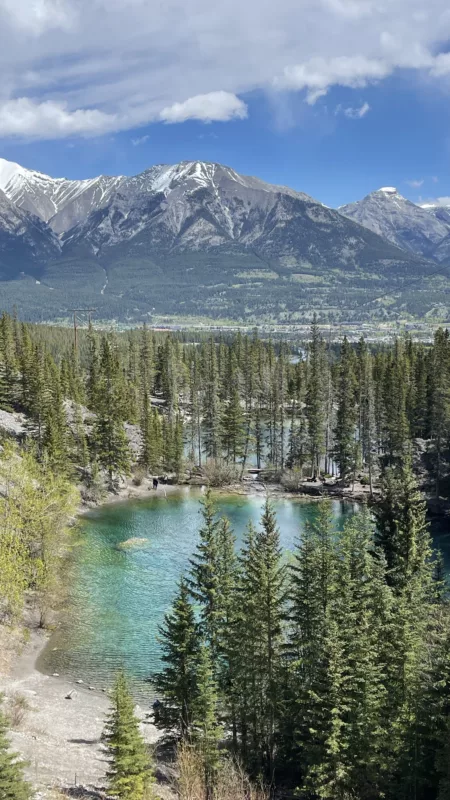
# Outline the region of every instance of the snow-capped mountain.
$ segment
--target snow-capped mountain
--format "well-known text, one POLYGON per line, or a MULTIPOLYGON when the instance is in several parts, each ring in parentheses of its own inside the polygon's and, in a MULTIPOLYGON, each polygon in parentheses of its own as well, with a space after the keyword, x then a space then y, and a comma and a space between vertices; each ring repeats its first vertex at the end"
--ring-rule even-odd
POLYGON ((446 205, 435 203, 430 203, 420 204, 420 207, 427 211, 431 215, 435 218, 447 225, 450 232, 450 202, 446 205))
POLYGON ((34 230, 35 248, 0 275, 9 304, 27 302, 32 316, 44 308, 48 317, 65 316, 70 305, 95 304, 105 317, 143 319, 152 308, 160 312, 252 319, 252 324, 262 318, 309 319, 313 307, 324 308, 337 319, 351 308, 366 307, 370 292, 393 291, 400 304, 403 280, 428 274, 433 265, 411 252, 413 235, 409 234, 409 253, 397 246, 400 240, 392 217, 413 208, 420 219, 429 222, 415 236, 433 246, 442 240, 441 223, 425 210, 408 203, 393 190, 383 189, 369 204, 373 212, 353 222, 351 208, 332 210, 304 193, 241 174, 222 164, 191 160, 172 165, 156 165, 133 177, 106 177, 75 181, 50 177, 0 159, 0 182, 9 217, 14 208, 28 238, 34 230), (40 282, 36 292, 24 281, 15 281, 22 273, 36 277, 38 269, 40 282), (390 218, 389 241, 377 234, 388 229, 386 220, 390 218))
POLYGON ((61 245, 54 233, 44 222, 13 204, 0 188, 0 279, 16 275, 21 272, 33 275, 40 275, 45 263, 59 255, 61 251, 61 245))
MULTIPOLYGON (((228 243, 239 243, 249 247, 259 239, 269 227, 273 235, 278 224, 285 228, 291 215, 287 207, 300 203, 303 213, 309 205, 309 218, 318 221, 323 207, 307 195, 285 187, 270 185, 256 178, 239 175, 233 169, 217 164, 196 161, 170 165, 157 165, 136 176, 123 181, 107 203, 66 234, 65 241, 72 243, 78 241, 89 242, 97 254, 102 250, 133 239, 145 231, 155 250, 207 249, 228 243)), ((325 216, 335 213, 324 209, 325 216)))
POLYGON ((104 176, 83 180, 71 180, 64 178, 52 178, 40 172, 26 169, 15 163, 0 158, 0 188, 15 205, 35 215, 49 224, 56 233, 62 233, 86 218, 89 213, 105 204, 124 179, 122 176, 114 177, 104 176))
POLYGON ((402 196, 394 187, 384 187, 370 194, 361 200, 341 207, 337 210, 342 214, 355 221, 402 248, 426 257, 432 257, 435 249, 450 231, 449 224, 437 214, 430 213, 429 209, 416 205, 402 196))

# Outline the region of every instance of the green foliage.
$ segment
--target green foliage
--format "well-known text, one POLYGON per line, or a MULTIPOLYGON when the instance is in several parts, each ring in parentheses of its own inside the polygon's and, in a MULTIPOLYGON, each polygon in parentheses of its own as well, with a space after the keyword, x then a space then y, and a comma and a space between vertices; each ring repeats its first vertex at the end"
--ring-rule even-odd
POLYGON ((59 592, 59 574, 58 567, 62 547, 67 534, 67 524, 76 507, 78 496, 76 491, 64 477, 57 476, 44 465, 39 465, 31 453, 19 454, 18 449, 10 445, 4 449, 0 463, 0 480, 5 489, 4 496, 0 498, 1 535, 0 540, 0 613, 3 618, 11 621, 19 617, 23 606, 25 591, 32 588, 40 612, 41 624, 45 623, 47 612, 56 600, 59 592))
POLYGON ((163 670, 154 677, 155 689, 164 696, 164 702, 158 709, 157 724, 166 729, 177 729, 182 738, 186 737, 192 725, 193 705, 197 691, 197 667, 199 647, 194 612, 190 601, 188 585, 182 578, 171 611, 166 615, 164 624, 160 630, 163 670))
POLYGON ((107 775, 109 792, 116 797, 126 800, 141 800, 149 796, 147 792, 152 780, 151 766, 148 752, 140 731, 138 721, 134 713, 134 703, 123 672, 119 672, 111 695, 112 709, 107 719, 103 736, 107 749, 109 768, 107 775))
POLYGON ((0 798, 3 800, 29 800, 32 796, 32 791, 30 785, 24 780, 23 773, 23 764, 18 760, 18 756, 11 751, 7 733, 8 729, 6 717, 0 709, 0 798))
POLYGON ((214 787, 220 761, 219 750, 219 743, 223 733, 222 729, 218 721, 218 691, 211 660, 211 655, 207 645, 203 644, 200 649, 198 663, 196 693, 193 704, 193 720, 192 735, 200 754, 204 776, 206 790, 205 795, 205 800, 211 800, 214 795, 214 787))

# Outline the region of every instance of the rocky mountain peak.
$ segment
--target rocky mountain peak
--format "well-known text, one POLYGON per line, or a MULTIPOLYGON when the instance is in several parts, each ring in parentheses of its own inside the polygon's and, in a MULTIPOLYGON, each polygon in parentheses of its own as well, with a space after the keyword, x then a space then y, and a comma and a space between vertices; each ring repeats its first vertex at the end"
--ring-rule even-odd
POLYGON ((401 195, 396 188, 387 186, 371 193, 359 201, 343 206, 338 209, 340 213, 366 227, 401 248, 429 258, 433 256, 435 247, 448 235, 449 229, 445 221, 427 211, 401 195))

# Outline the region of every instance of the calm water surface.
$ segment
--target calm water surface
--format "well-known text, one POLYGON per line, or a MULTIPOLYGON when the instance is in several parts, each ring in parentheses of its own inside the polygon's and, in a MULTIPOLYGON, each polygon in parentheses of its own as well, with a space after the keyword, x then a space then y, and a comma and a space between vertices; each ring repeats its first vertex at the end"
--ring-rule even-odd
MULTIPOLYGON (((104 507, 81 519, 79 534, 67 572, 67 581, 70 591, 66 610, 62 614, 61 627, 53 636, 39 663, 40 668, 50 673, 55 672, 99 686, 109 685, 113 672, 121 665, 138 684, 159 666, 158 628, 173 599, 179 577, 188 567, 190 558, 198 542, 200 491, 187 489, 165 496, 161 494, 149 499, 104 507), (121 544, 133 537, 147 539, 137 546, 121 550, 121 544)), ((317 504, 286 499, 274 501, 283 549, 292 550, 305 525, 316 514, 317 504)), ((230 519, 239 544, 249 519, 257 524, 260 519, 264 497, 218 496, 219 510, 230 519)), ((336 524, 341 526, 346 516, 354 511, 355 506, 335 501, 332 505, 336 524)))

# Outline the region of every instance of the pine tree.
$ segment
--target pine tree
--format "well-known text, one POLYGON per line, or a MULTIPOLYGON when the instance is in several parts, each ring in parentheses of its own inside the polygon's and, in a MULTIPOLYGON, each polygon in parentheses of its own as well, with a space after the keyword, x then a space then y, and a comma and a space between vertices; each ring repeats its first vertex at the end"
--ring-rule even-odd
POLYGON ((96 457, 99 464, 108 472, 110 485, 112 488, 114 476, 128 475, 130 471, 130 452, 127 438, 123 425, 123 407, 121 399, 121 378, 115 340, 104 336, 101 345, 99 394, 98 400, 97 417, 94 425, 93 436, 96 457))
POLYGON ((110 487, 114 486, 114 477, 128 475, 130 471, 130 454, 128 442, 124 428, 122 423, 113 417, 104 414, 97 417, 94 428, 93 436, 96 458, 98 462, 108 473, 110 487))
POLYGON ((330 504, 322 502, 315 519, 306 526, 299 544, 292 567, 290 632, 288 650, 290 679, 287 700, 288 725, 283 720, 283 726, 288 732, 289 738, 284 747, 295 763, 300 759, 304 783, 311 788, 315 788, 317 772, 325 759, 327 738, 330 734, 332 721, 332 677, 329 671, 329 654, 327 646, 330 609, 336 578, 335 537, 330 504))
POLYGON ((400 591, 406 586, 410 578, 417 575, 429 588, 432 574, 431 560, 431 541, 426 518, 426 504, 417 486, 417 482, 413 474, 410 461, 408 459, 400 467, 389 469, 383 477, 381 502, 375 508, 378 529, 377 542, 384 552, 387 561, 389 582, 400 591))
POLYGON ((205 389, 204 404, 203 427, 204 432, 203 436, 205 452, 208 458, 218 458, 221 453, 220 430, 220 415, 219 382, 216 349, 216 345, 213 339, 210 339, 207 347, 205 369, 205 389))
POLYGON ((100 365, 97 339, 92 324, 89 324, 87 339, 88 339, 88 362, 87 389, 87 402, 90 409, 96 411, 98 407, 100 399, 100 365))
POLYGON ((199 638, 193 610, 186 581, 182 579, 171 610, 165 617, 164 625, 160 629, 163 668, 154 678, 155 689, 163 695, 163 703, 159 708, 157 724, 166 729, 176 728, 183 739, 187 736, 191 728, 193 711, 192 710, 196 695, 197 670, 199 647, 199 638))
POLYGON ((234 374, 232 383, 230 387, 229 398, 223 410, 222 423, 222 443, 226 453, 226 457, 227 461, 231 460, 234 464, 243 455, 245 438, 244 427, 244 418, 239 391, 234 374))
POLYGON ((308 421, 311 451, 312 475, 315 479, 319 475, 321 458, 324 453, 325 443, 325 411, 324 407, 325 391, 325 367, 323 342, 315 316, 311 331, 312 339, 309 350, 308 379, 308 384, 306 402, 306 413, 308 421))
POLYGON ((143 397, 143 404, 142 409, 140 430, 141 434, 141 448, 139 458, 140 462, 146 470, 149 470, 151 463, 154 467, 154 459, 152 451, 153 438, 152 435, 152 412, 148 392, 145 390, 143 397))
POLYGON ((217 667, 217 677, 220 696, 224 706, 224 714, 229 722, 232 733, 234 750, 237 751, 238 674, 241 655, 239 649, 237 628, 239 624, 238 591, 239 578, 238 573, 238 563, 235 548, 235 537, 227 518, 221 518, 217 539, 218 603, 218 625, 217 648, 218 652, 217 667))
POLYGON ((206 641, 211 650, 214 666, 218 652, 218 643, 221 613, 219 596, 220 586, 219 563, 219 534, 221 523, 217 516, 217 510, 212 497, 211 491, 207 490, 206 494, 201 504, 201 513, 204 520, 199 532, 200 541, 193 557, 190 561, 191 567, 189 584, 193 596, 200 605, 200 615, 202 631, 206 641))
POLYGON ((219 744, 223 734, 218 718, 218 698, 217 685, 214 676, 209 648, 204 643, 200 649, 197 673, 197 680, 196 695, 193 705, 193 737, 201 757, 205 787, 205 800, 212 800, 220 761, 219 744))
POLYGON ((261 529, 255 532, 250 525, 247 533, 241 558, 241 576, 240 599, 241 613, 239 643, 242 665, 239 677, 241 710, 240 731, 243 740, 244 756, 250 766, 257 774, 262 768, 272 783, 275 769, 275 743, 278 735, 279 719, 279 685, 282 662, 282 631, 286 596, 285 569, 282 565, 278 531, 272 507, 267 500, 261 520, 261 529))
POLYGON ((73 453, 72 458, 75 465, 80 467, 84 470, 86 470, 89 464, 89 450, 81 406, 77 403, 75 403, 73 409, 73 424, 72 439, 73 453))
POLYGON ((6 718, 0 710, 0 796, 1 800, 29 800, 32 796, 32 790, 28 783, 24 780, 23 773, 23 765, 18 759, 17 754, 11 752, 10 745, 7 734, 8 728, 6 718))
POLYGON ((104 735, 110 767, 107 774, 109 792, 115 796, 127 800, 142 800, 145 796, 152 779, 149 756, 143 739, 139 729, 139 724, 134 712, 134 704, 124 675, 121 671, 117 676, 111 698, 112 704, 112 710, 106 721, 104 735))
POLYGON ((4 312, 0 318, 0 407, 8 411, 12 410, 17 401, 18 379, 17 358, 15 350, 14 331, 11 318, 4 312))
POLYGON ((345 484, 355 471, 356 453, 356 443, 355 438, 357 417, 356 416, 356 379, 354 371, 354 362, 352 350, 345 337, 341 349, 337 395, 337 414, 335 432, 335 459, 339 469, 341 479, 345 484))
POLYGON ((439 497, 443 468, 442 459, 443 451, 450 435, 450 351, 449 332, 441 329, 435 333, 432 361, 431 384, 431 433, 434 441, 436 462, 435 473, 435 487, 436 497, 439 497))

